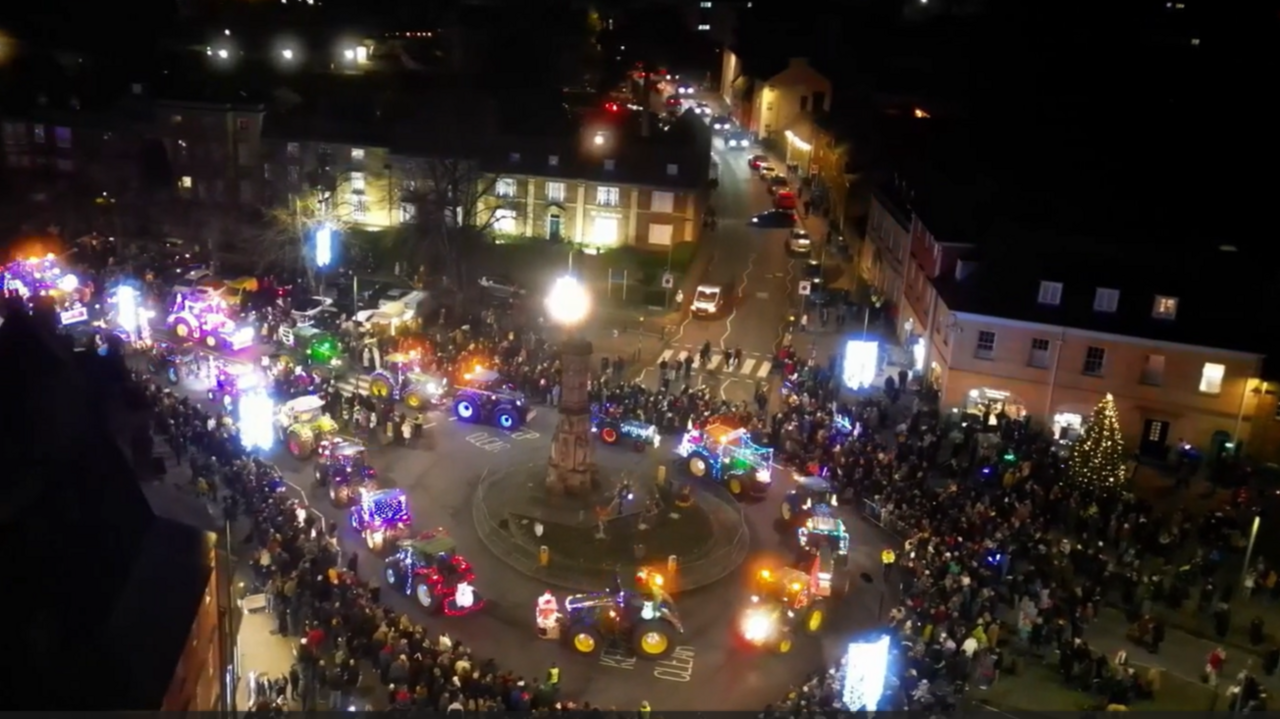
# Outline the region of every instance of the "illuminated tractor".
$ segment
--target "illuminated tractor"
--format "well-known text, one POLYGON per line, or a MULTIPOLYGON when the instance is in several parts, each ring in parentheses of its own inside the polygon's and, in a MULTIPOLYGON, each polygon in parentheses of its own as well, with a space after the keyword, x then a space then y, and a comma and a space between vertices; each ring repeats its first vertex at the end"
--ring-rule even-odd
POLYGON ((739 636, 749 644, 784 654, 790 652, 793 647, 795 630, 799 629, 810 634, 817 634, 826 623, 828 608, 825 600, 830 597, 829 584, 823 585, 818 559, 808 562, 808 571, 787 567, 760 570, 755 577, 755 586, 749 601, 742 611, 737 625, 739 636))
POLYGON ((167 319, 166 325, 173 334, 180 339, 201 342, 211 349, 224 348, 234 350, 243 349, 253 344, 256 335, 252 326, 241 326, 229 318, 226 304, 215 294, 209 292, 207 288, 200 288, 192 298, 184 298, 180 296, 167 319))
POLYGON ((592 431, 597 434, 603 443, 613 446, 624 440, 631 442, 635 451, 642 451, 648 446, 659 447, 660 437, 656 426, 639 420, 621 418, 613 415, 607 407, 603 409, 598 406, 592 406, 592 431))
POLYGON ((218 369, 213 385, 206 393, 209 401, 221 404, 228 412, 232 411, 236 400, 243 392, 260 388, 261 384, 261 377, 252 366, 237 363, 223 366, 218 369))
POLYGON ((367 451, 363 444, 355 441, 343 439, 333 439, 319 444, 317 455, 318 460, 315 470, 315 481, 317 486, 326 487, 332 504, 339 508, 348 506, 361 492, 377 489, 377 473, 367 460, 367 451))
POLYGON ((636 590, 623 590, 617 579, 612 591, 571 596, 564 601, 558 634, 577 654, 591 655, 611 647, 623 646, 639 658, 660 659, 672 654, 683 631, 674 601, 663 588, 664 578, 659 574, 643 570, 636 575, 636 590))
POLYGON ((712 417, 704 428, 687 431, 675 452, 686 459, 686 467, 693 476, 700 478, 708 477, 720 483, 734 496, 740 498, 745 496, 760 498, 766 495, 771 484, 773 449, 756 445, 752 442, 745 429, 727 417, 712 417))
POLYGON ((194 359, 193 351, 189 348, 181 348, 166 342, 155 342, 147 356, 147 365, 150 373, 163 375, 167 382, 171 385, 179 384, 183 371, 194 359))
POLYGON ((396 553, 385 561, 384 575, 387 586, 410 596, 422 607, 433 613, 441 613, 451 616, 463 616, 483 608, 484 601, 472 585, 475 577, 470 562, 456 553, 456 543, 443 529, 413 539, 399 540, 396 553))
POLYGON ((817 557, 826 575, 825 580, 834 586, 833 593, 842 594, 846 591, 849 580, 847 572, 849 545, 849 536, 842 521, 834 516, 830 507, 821 505, 813 507, 813 512, 795 532, 799 550, 798 561, 802 563, 812 562, 817 557))
POLYGON ((419 410, 439 403, 447 384, 444 378, 422 372, 417 355, 412 353, 393 353, 382 359, 382 366, 370 376, 369 392, 372 396, 378 398, 390 398, 397 401, 403 401, 410 409, 419 410))
POLYGON ((530 407, 525 397, 495 371, 483 369, 479 369, 463 376, 456 389, 453 401, 454 414, 462 422, 487 422, 502 429, 511 430, 516 429, 528 422, 536 415, 536 410, 530 407))
POLYGON ((333 334, 316 328, 313 326, 307 325, 291 328, 282 326, 278 332, 279 342, 293 351, 302 364, 330 367, 342 364, 342 345, 333 334))
POLYGON ((337 424, 324 410, 324 401, 316 395, 307 395, 290 400, 281 406, 276 418, 276 429, 280 439, 285 443, 291 455, 297 459, 304 460, 310 458, 321 443, 334 438, 338 430, 337 424))
POLYGON ((834 487, 827 479, 817 476, 806 476, 798 479, 795 487, 787 493, 780 506, 781 517, 788 527, 792 529, 803 525, 808 518, 813 514, 816 507, 834 507, 838 505, 837 493, 834 487))
POLYGON ((401 489, 360 489, 359 494, 359 501, 350 511, 350 522, 355 531, 361 534, 367 547, 375 553, 381 553, 388 548, 398 547, 398 542, 406 538, 410 531, 412 520, 409 510, 407 497, 401 489))

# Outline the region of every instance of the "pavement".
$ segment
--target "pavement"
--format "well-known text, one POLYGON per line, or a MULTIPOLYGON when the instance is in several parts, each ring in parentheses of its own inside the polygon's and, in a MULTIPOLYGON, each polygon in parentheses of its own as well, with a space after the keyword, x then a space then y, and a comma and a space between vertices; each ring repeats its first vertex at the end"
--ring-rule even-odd
MULTIPOLYGON (((782 656, 742 650, 735 637, 735 608, 743 600, 748 572, 768 555, 789 558, 775 523, 789 480, 776 471, 774 486, 765 500, 742 506, 750 537, 751 554, 742 568, 714 585, 679 595, 678 604, 687 634, 677 655, 664 662, 648 663, 623 656, 579 657, 557 643, 537 640, 533 630, 534 600, 550 587, 516 570, 490 552, 477 533, 472 512, 472 497, 484 471, 545 461, 558 415, 553 408, 540 407, 532 423, 514 432, 458 422, 439 412, 430 413, 425 436, 413 447, 371 445, 370 456, 385 485, 403 488, 410 498, 416 532, 445 527, 477 569, 477 589, 488 601, 483 611, 464 618, 426 616, 412 600, 383 589, 386 603, 419 619, 431 631, 445 631, 471 645, 479 657, 493 657, 503 666, 525 676, 541 676, 553 661, 562 668, 562 686, 567 696, 583 698, 603 706, 633 707, 646 700, 661 709, 699 710, 722 709, 755 710, 776 699, 813 671, 836 660, 851 637, 874 629, 895 598, 881 596, 882 587, 855 582, 855 591, 834 611, 827 632, 819 637, 800 637, 790 655, 782 656)), ((271 457, 300 496, 327 521, 340 523, 343 550, 360 552, 359 570, 364 579, 381 583, 381 561, 367 554, 341 511, 330 506, 324 493, 313 490, 312 466, 277 450, 271 457)), ((883 530, 842 508, 851 538, 850 568, 855 575, 880 576, 879 551, 892 540, 883 530)), ((669 446, 638 455, 628 449, 599 447, 599 455, 623 453, 637 476, 653 476, 658 463, 672 460, 669 446)), ((177 389, 194 401, 206 402, 207 380, 186 376, 177 389)), ((255 364, 262 348, 249 348, 234 357, 255 364)), ((245 660, 245 669, 278 673, 276 666, 255 667, 245 660)))

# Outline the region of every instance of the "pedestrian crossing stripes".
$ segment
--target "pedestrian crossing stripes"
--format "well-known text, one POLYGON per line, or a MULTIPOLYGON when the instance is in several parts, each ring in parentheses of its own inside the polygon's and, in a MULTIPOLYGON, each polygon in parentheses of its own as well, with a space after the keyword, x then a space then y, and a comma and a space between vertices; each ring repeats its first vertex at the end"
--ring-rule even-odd
POLYGON ((694 362, 694 369, 760 379, 767 377, 772 367, 769 360, 744 357, 740 365, 729 368, 730 354, 714 350, 705 366, 700 365, 697 353, 685 350, 667 349, 659 357, 655 365, 659 365, 663 361, 668 362, 669 366, 682 365, 686 357, 692 357, 694 362))
POLYGON ((333 386, 343 394, 351 394, 370 395, 371 377, 364 375, 357 375, 355 376, 345 376, 337 378, 333 381, 333 386))

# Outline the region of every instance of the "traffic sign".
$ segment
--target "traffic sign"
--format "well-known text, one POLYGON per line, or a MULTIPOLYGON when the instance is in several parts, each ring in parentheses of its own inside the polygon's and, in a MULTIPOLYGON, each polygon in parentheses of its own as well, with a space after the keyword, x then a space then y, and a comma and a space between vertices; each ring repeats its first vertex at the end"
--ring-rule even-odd
POLYGON ((672 288, 674 285, 674 275, 669 272, 665 272, 662 277, 662 287, 668 289, 672 288))
POLYGON ((811 281, 805 280, 799 282, 798 290, 798 294, 802 296, 806 296, 810 295, 811 287, 811 281))

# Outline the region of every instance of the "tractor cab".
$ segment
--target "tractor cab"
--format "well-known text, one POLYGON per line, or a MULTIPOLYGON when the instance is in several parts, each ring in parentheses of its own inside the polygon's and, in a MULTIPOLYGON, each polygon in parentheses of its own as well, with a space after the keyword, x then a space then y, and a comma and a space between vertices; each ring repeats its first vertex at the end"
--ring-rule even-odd
POLYGON ((751 646, 771 649, 780 654, 788 653, 793 647, 793 636, 798 627, 809 634, 817 634, 824 625, 826 608, 822 600, 831 594, 819 592, 820 577, 817 562, 809 562, 809 571, 799 568, 787 567, 762 569, 755 575, 753 591, 739 618, 738 629, 740 637, 751 646))
POLYGON ((820 505, 813 508, 813 513, 797 530, 797 536, 801 550, 817 556, 823 549, 829 551, 838 561, 842 558, 847 559, 849 548, 849 537, 842 520, 834 516, 830 507, 820 505))
POLYGON ((793 610, 802 609, 810 602, 813 577, 801 570, 789 567, 783 567, 776 569, 762 569, 756 575, 754 596, 764 600, 776 601, 793 610))
POLYGON ((838 505, 837 489, 826 478, 819 476, 805 476, 797 479, 795 487, 789 491, 782 501, 780 512, 782 519, 791 526, 799 526, 812 515, 817 507, 834 507, 838 505))

